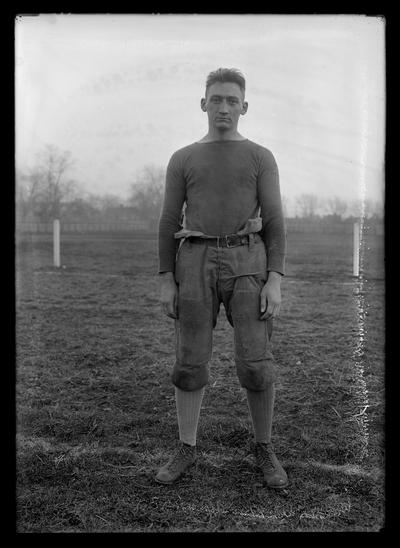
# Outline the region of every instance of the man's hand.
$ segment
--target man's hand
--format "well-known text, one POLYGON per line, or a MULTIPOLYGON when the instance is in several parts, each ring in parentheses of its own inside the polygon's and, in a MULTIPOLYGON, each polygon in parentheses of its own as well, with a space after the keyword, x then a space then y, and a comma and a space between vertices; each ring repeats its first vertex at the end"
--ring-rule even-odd
POLYGON ((178 289, 175 280, 173 272, 164 272, 159 275, 160 277, 160 300, 162 308, 165 314, 169 317, 174 319, 178 319, 178 289))
POLYGON ((260 307, 261 315, 260 320, 269 320, 278 316, 280 311, 281 299, 281 291, 280 287, 281 279, 281 275, 276 272, 270 271, 268 277, 267 281, 262 289, 260 297, 260 307))

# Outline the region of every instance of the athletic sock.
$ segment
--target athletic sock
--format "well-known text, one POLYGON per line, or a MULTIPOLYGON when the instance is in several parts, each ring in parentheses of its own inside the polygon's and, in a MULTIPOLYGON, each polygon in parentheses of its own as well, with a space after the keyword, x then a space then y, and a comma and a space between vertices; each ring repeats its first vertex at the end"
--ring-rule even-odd
POLYGON ((258 391, 246 390, 247 394, 247 400, 253 426, 254 436, 255 442, 270 442, 271 438, 273 417, 274 402, 275 396, 275 386, 272 382, 264 391, 258 391))
POLYGON ((197 437, 197 431, 202 401, 205 389, 204 387, 198 390, 192 391, 184 391, 175 386, 175 395, 177 414, 178 419, 179 437, 180 441, 188 445, 195 446, 197 437))

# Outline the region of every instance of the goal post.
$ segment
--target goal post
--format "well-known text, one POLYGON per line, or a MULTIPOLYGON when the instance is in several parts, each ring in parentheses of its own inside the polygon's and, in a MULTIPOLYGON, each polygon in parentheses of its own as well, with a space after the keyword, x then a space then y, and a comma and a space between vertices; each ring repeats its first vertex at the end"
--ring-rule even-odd
POLYGON ((355 222, 353 226, 353 277, 359 277, 360 273, 360 223, 355 222))
POLYGON ((55 267, 59 268, 61 266, 60 255, 60 222, 57 218, 53 222, 53 261, 54 267, 55 267))

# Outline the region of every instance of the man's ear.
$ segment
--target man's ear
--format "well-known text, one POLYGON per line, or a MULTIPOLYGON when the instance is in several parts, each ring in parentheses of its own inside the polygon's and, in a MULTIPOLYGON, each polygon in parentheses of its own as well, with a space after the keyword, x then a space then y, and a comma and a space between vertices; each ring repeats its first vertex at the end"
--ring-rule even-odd
POLYGON ((244 100, 241 112, 242 115, 246 114, 248 109, 248 103, 245 101, 244 100))
POLYGON ((206 104, 206 100, 207 99, 203 98, 201 100, 201 109, 205 112, 207 111, 206 104))

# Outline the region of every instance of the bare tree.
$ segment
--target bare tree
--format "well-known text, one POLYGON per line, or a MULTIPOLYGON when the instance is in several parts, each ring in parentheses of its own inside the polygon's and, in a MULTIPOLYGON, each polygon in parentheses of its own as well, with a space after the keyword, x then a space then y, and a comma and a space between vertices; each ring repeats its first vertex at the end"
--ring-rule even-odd
POLYGON ((131 186, 131 191, 128 204, 132 207, 138 218, 148 223, 149 228, 154 229, 158 221, 162 205, 165 179, 165 169, 161 167, 153 165, 146 165, 139 174, 137 179, 131 186))
POLYGON ((100 212, 106 212, 109 210, 113 210, 118 208, 123 205, 124 201, 121 197, 113 194, 108 193, 108 194, 99 195, 91 193, 92 194, 88 194, 86 199, 89 204, 100 212))
POLYGON ((32 214, 37 216, 42 221, 49 221, 55 218, 59 218, 61 214, 61 209, 63 201, 70 197, 75 186, 75 182, 66 177, 68 171, 72 166, 74 162, 69 151, 61 151, 53 145, 47 145, 42 152, 37 155, 37 164, 27 172, 21 175, 21 179, 22 187, 21 191, 25 201, 26 207, 32 214))
POLYGON ((97 221, 99 216, 99 212, 90 202, 87 198, 79 197, 71 200, 64 204, 62 217, 64 221, 69 222, 84 222, 97 221))
POLYGON ((317 196, 313 194, 303 193, 298 196, 296 202, 296 207, 299 212, 301 217, 308 218, 314 218, 316 215, 317 208, 319 204, 319 201, 317 196))
POLYGON ((336 196, 326 199, 325 206, 328 214, 334 216, 338 217, 343 218, 347 211, 348 207, 348 203, 344 200, 336 196))

